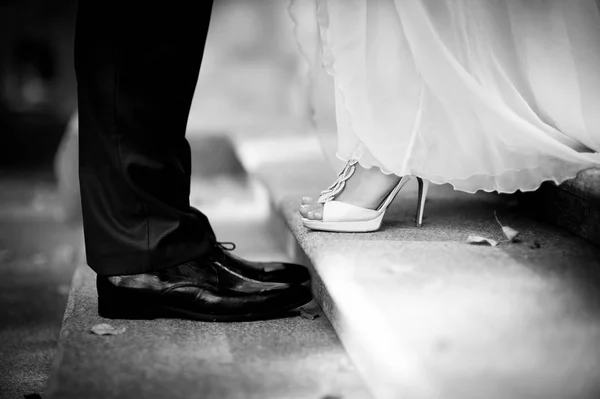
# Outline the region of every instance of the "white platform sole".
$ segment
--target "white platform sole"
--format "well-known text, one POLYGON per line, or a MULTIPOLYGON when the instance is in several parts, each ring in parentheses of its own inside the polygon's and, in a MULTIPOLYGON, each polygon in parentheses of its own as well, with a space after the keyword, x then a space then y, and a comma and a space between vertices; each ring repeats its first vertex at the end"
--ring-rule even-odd
POLYGON ((380 227, 384 215, 383 212, 380 216, 374 219, 362 221, 347 221, 325 222, 318 220, 313 220, 305 218, 302 218, 302 222, 305 227, 315 230, 333 232, 353 232, 357 233, 372 232, 378 230, 380 227))

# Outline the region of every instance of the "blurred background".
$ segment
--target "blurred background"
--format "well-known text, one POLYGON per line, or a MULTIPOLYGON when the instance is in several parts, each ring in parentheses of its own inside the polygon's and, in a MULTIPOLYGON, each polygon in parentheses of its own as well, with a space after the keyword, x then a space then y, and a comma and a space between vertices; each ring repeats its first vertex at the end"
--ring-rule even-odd
POLYGON ((76 1, 70 0, 45 1, 41 0, 7 0, 0 3, 0 131, 1 135, 0 154, 0 164, 3 168, 12 167, 37 167, 50 164, 65 127, 66 122, 75 108, 76 104, 72 48, 76 5, 76 1))
MULTIPOLYGON (((208 130, 250 134, 257 132, 292 129, 305 130, 311 126, 311 108, 306 77, 309 72, 305 58, 300 55, 294 33, 294 24, 288 12, 289 1, 273 0, 216 0, 202 68, 189 121, 190 134, 208 130)), ((50 166, 70 118, 76 110, 76 86, 72 52, 77 1, 73 0, 56 0, 51 2, 40 0, 5 0, 0 5, 0 130, 2 137, 0 148, 0 165, 4 168, 50 166)), ((311 18, 313 2, 300 0, 297 8, 304 11, 303 16, 311 18)), ((316 36, 316 30, 306 31, 307 24, 303 23, 304 32, 296 32, 301 36, 316 36)), ((323 90, 317 98, 330 95, 330 90, 323 90)))

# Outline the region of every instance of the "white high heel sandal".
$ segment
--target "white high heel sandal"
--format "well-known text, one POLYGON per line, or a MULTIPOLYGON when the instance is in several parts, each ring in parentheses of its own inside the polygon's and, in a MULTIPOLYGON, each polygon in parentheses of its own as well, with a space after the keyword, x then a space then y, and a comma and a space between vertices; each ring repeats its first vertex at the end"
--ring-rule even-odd
POLYGON ((345 183, 354 173, 357 161, 351 159, 339 174, 334 184, 327 189, 321 192, 317 202, 323 204, 322 220, 317 220, 302 218, 303 226, 315 230, 338 232, 371 232, 379 229, 384 215, 388 207, 405 184, 413 178, 417 178, 418 186, 418 203, 416 217, 416 225, 422 227, 424 207, 429 186, 429 181, 416 176, 403 176, 378 207, 373 210, 334 200, 336 196, 344 189, 345 183))

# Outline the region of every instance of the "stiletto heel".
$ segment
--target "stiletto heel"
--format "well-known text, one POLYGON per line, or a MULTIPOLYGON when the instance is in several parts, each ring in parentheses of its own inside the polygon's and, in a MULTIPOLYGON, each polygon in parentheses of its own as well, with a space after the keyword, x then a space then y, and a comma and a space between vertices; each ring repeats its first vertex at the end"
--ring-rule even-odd
POLYGON ((424 208, 428 191, 429 185, 430 182, 419 177, 416 177, 418 184, 418 200, 416 216, 416 221, 417 227, 422 227, 422 224, 424 212, 424 208))

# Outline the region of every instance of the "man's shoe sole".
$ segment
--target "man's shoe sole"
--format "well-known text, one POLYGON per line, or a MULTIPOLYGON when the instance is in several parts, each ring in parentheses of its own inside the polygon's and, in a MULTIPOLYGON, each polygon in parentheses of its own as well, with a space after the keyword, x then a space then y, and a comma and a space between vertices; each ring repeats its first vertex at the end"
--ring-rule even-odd
POLYGON ((284 315, 291 310, 295 309, 311 301, 310 291, 304 298, 300 298, 296 301, 284 306, 275 308, 277 309, 237 314, 220 314, 196 312, 188 309, 182 309, 167 305, 159 301, 159 296, 146 294, 117 294, 113 291, 110 295, 98 295, 98 314, 102 317, 112 319, 147 320, 151 320, 159 318, 176 318, 197 320, 201 321, 222 322, 248 321, 269 319, 284 315))

